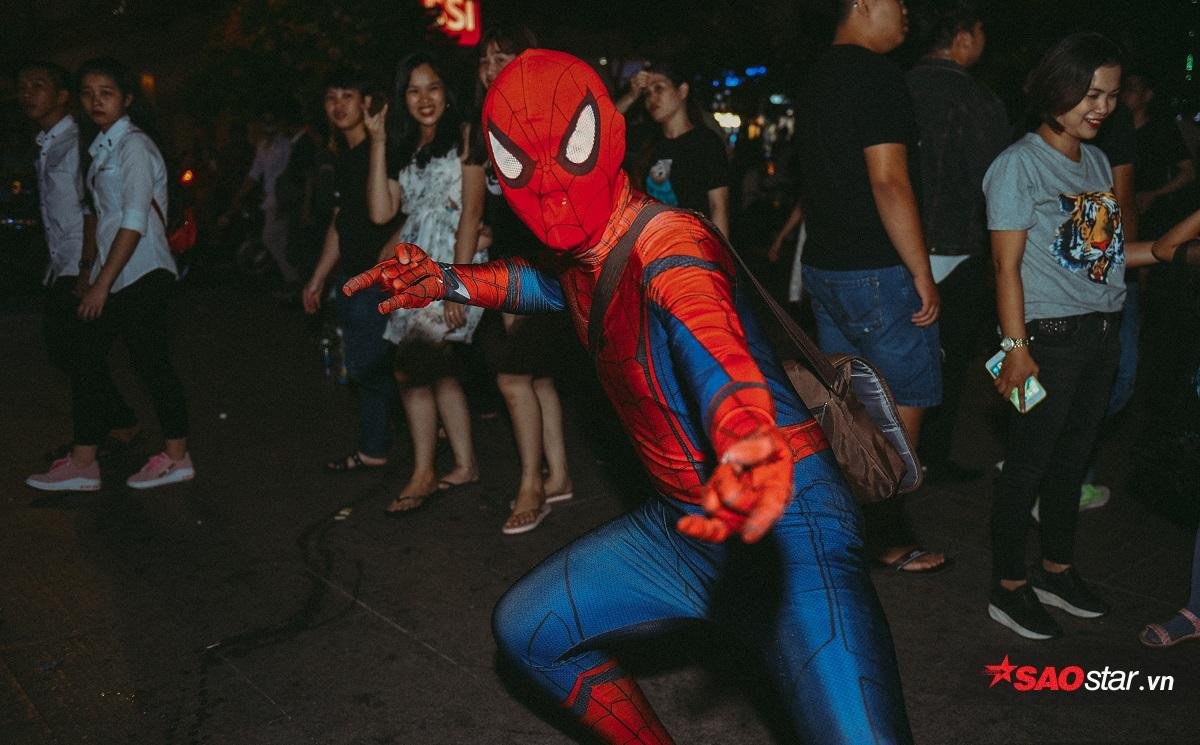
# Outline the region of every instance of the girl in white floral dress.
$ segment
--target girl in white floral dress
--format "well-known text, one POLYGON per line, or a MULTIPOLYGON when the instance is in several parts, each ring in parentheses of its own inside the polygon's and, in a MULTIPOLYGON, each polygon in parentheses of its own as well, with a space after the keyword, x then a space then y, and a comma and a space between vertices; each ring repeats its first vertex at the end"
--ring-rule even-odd
MULTIPOLYGON (((399 63, 391 117, 387 107, 366 119, 372 143, 368 191, 369 210, 372 220, 384 224, 402 210, 406 218, 395 240, 416 244, 439 262, 466 263, 486 261, 488 255, 478 246, 486 183, 482 166, 464 164, 463 128, 454 113, 453 96, 437 63, 425 54, 414 54, 399 63), (400 165, 397 179, 387 178, 400 165)), ((430 495, 479 481, 472 440, 469 410, 462 387, 456 376, 452 342, 469 342, 483 312, 478 308, 438 301, 424 308, 398 310, 391 315, 384 337, 397 344, 396 374, 414 448, 413 475, 387 509, 388 515, 399 515, 420 507, 430 495), (439 417, 451 444, 455 468, 438 478, 434 460, 439 417)))

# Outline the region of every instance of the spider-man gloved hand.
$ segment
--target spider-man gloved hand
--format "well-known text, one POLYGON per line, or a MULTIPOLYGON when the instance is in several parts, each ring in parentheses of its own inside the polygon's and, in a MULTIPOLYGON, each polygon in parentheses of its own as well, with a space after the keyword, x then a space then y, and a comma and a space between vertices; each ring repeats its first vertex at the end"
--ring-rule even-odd
POLYGON ((793 479, 793 455, 782 433, 777 427, 765 425, 744 438, 734 441, 721 456, 721 461, 702 489, 700 504, 707 514, 685 516, 676 523, 679 531, 698 540, 720 543, 736 532, 747 543, 752 543, 763 537, 780 517, 791 496, 793 479))
POLYGON ((461 302, 467 299, 458 278, 450 267, 434 261, 417 245, 409 243, 400 243, 395 246, 395 256, 348 280, 343 287, 343 293, 349 295, 371 286, 377 286, 394 295, 377 306, 380 313, 387 313, 402 308, 419 308, 444 298, 461 302))

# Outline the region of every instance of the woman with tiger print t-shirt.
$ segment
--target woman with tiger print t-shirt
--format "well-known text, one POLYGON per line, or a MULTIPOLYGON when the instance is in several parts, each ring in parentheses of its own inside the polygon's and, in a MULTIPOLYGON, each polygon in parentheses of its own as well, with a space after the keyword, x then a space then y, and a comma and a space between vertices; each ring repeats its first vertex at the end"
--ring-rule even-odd
POLYGON ((1072 565, 1080 489, 1107 404, 1120 353, 1118 333, 1125 292, 1124 269, 1188 253, 1180 244, 1200 232, 1200 211, 1171 230, 1156 243, 1126 243, 1110 165, 1100 149, 1088 143, 1114 108, 1121 79, 1120 48, 1101 34, 1081 33, 1064 38, 1043 57, 1024 85, 1028 107, 1041 123, 998 156, 983 179, 996 276, 997 306, 1005 358, 995 386, 1004 398, 1017 391, 1017 412, 1010 412, 1003 471, 996 485, 992 515, 993 565, 989 617, 1028 639, 1059 637, 1063 631, 1042 605, 1050 605, 1082 618, 1105 616, 1110 606, 1090 590, 1072 565), (1041 561, 1026 573, 1025 546, 1029 512, 1040 495, 1041 561), (1047 393, 1042 403, 1026 408, 1024 382, 1034 375, 1047 393))

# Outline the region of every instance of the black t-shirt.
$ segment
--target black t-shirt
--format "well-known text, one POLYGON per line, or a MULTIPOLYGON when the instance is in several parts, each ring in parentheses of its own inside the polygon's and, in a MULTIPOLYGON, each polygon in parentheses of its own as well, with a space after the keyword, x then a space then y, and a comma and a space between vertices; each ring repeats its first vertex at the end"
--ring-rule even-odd
POLYGON ((1138 162, 1139 151, 1132 113, 1123 105, 1118 105, 1111 115, 1106 119, 1092 144, 1096 145, 1104 152, 1112 168, 1135 163, 1135 179, 1142 166, 1138 162))
POLYGON ((729 185, 729 168, 724 148, 718 136, 702 124, 672 140, 661 136, 656 138, 649 163, 649 169, 641 186, 649 196, 665 204, 687 208, 709 214, 708 191, 729 185))
MULTIPOLYGON (((1136 131, 1137 163, 1134 173, 1134 186, 1137 193, 1149 192, 1165 185, 1178 175, 1180 162, 1189 160, 1190 156, 1176 122, 1168 117, 1152 119, 1136 131)), ((1195 205, 1195 192, 1189 187, 1156 199, 1141 216, 1141 237, 1145 239, 1158 238, 1176 222, 1192 211, 1195 205)))
POLYGON ((540 257, 543 245, 513 211, 503 195, 500 184, 492 168, 491 161, 487 160, 484 165, 486 184, 487 188, 484 207, 484 223, 492 229, 493 242, 488 251, 489 258, 494 260, 511 257, 520 257, 530 260, 540 257))
POLYGON ((812 70, 799 98, 798 139, 801 193, 805 209, 808 236, 804 251, 804 262, 818 268, 834 270, 860 270, 898 265, 902 262, 881 221, 869 180, 863 149, 888 142, 907 146, 908 172, 915 191, 918 187, 919 174, 917 125, 905 78, 900 68, 886 57, 855 45, 834 45, 812 70))
MULTIPOLYGON (((395 231, 395 224, 377 225, 370 220, 367 208, 367 182, 369 170, 370 140, 365 138, 360 144, 340 153, 334 165, 334 204, 340 210, 334 223, 338 235, 342 269, 349 277, 366 270, 376 263, 381 249, 395 231)), ((388 173, 395 172, 389 166, 388 173)))

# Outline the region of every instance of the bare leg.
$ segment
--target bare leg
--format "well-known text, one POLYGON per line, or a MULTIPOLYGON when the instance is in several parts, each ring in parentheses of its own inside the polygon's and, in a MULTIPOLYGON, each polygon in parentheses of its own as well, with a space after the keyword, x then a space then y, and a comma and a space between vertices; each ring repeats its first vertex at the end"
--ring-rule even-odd
MULTIPOLYGON (((925 408, 906 406, 897 406, 898 412, 912 444, 915 449, 919 439, 924 412, 925 408)), ((906 565, 903 571, 911 571, 918 572, 937 567, 946 561, 943 553, 931 552, 913 560, 906 565)), ((908 553, 918 546, 911 544, 896 546, 888 546, 877 556, 882 563, 889 564, 908 553)))
POLYGON ((534 378, 533 386, 541 411, 542 439, 544 453, 548 469, 544 484, 546 493, 552 495, 571 491, 572 485, 568 469, 563 428, 562 409, 560 400, 552 378, 534 378))
POLYGON ((506 403, 512 423, 521 467, 521 477, 511 514, 505 523, 505 527, 514 528, 534 521, 543 504, 546 493, 543 487, 541 464, 543 452, 543 431, 542 426, 543 412, 539 404, 539 398, 535 393, 534 381, 530 375, 502 374, 497 375, 497 382, 506 403))
POLYGON ((403 487, 399 495, 388 507, 388 511, 406 511, 420 506, 426 496, 435 491, 437 482, 434 470, 434 459, 437 431, 437 408, 432 389, 428 386, 404 387, 402 376, 396 375, 401 384, 401 398, 413 444, 413 472, 408 483, 403 487))
POLYGON ((434 393, 437 411, 440 416, 450 443, 455 462, 455 468, 440 479, 455 485, 475 481, 479 478, 477 464, 473 447, 469 409, 464 392, 458 380, 452 377, 438 379, 434 386, 434 393))

